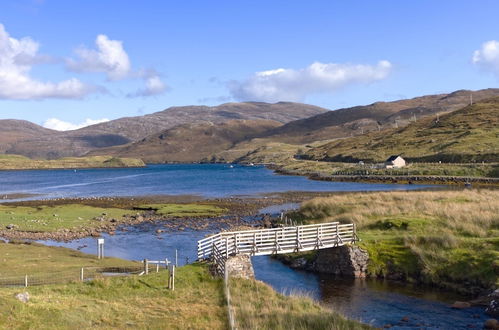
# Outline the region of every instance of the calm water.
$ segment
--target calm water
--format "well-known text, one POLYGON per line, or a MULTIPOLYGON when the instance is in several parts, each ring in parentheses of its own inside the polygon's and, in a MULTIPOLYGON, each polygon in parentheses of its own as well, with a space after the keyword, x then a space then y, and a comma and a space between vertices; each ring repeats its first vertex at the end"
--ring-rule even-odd
POLYGON ((237 195, 252 195, 260 193, 292 191, 328 191, 393 190, 416 189, 429 186, 412 185, 371 184, 338 182, 314 181, 304 177, 277 175, 262 166, 244 166, 236 165, 232 168, 223 164, 179 164, 177 165, 151 165, 144 168, 120 169, 93 169, 71 170, 50 170, 0 171, 0 196, 15 193, 40 194, 36 198, 84 197, 97 196, 132 196, 161 194, 170 195, 197 195, 205 197, 223 197, 237 195))
MULTIPOLYGON (((426 186, 346 183, 312 181, 302 177, 276 175, 263 167, 253 167, 218 165, 157 165, 139 169, 108 169, 29 171, 0 172, 0 194, 21 193, 41 194, 34 198, 148 195, 155 194, 185 194, 209 197, 222 197, 234 195, 249 195, 267 192, 290 191, 343 191, 417 189, 426 186)), ((449 308, 449 303, 463 298, 432 290, 426 290, 388 282, 335 279, 331 277, 293 270, 269 257, 253 257, 253 263, 257 278, 270 284, 277 290, 284 293, 303 292, 351 318, 380 327, 390 323, 396 329, 463 329, 471 327, 480 328, 487 317, 480 308, 453 310, 449 308), (410 317, 408 322, 400 321, 405 317, 410 317)), ((104 234, 106 255, 134 260, 151 259, 164 259, 175 260, 176 249, 180 266, 196 258, 196 242, 214 230, 198 231, 191 230, 156 233, 156 229, 168 230, 162 222, 152 224, 146 223, 118 230, 115 235, 104 234)), ((63 246, 95 254, 97 241, 93 238, 86 238, 65 243, 46 241, 41 242, 50 245, 63 246)), ((282 209, 297 208, 297 204, 292 203, 261 209, 262 213, 279 213, 282 209)))

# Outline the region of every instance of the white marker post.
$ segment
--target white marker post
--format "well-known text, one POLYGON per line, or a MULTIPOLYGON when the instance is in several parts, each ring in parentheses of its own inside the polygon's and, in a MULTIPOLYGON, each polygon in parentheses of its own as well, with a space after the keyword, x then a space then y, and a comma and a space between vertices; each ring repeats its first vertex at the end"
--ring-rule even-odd
POLYGON ((103 238, 99 238, 97 241, 98 245, 98 259, 103 259, 104 257, 104 240, 103 238))

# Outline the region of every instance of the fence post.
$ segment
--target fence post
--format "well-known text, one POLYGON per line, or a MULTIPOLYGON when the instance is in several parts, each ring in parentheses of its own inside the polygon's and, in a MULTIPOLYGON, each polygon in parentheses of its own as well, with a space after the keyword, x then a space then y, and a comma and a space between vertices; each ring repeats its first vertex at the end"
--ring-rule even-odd
POLYGON ((336 223, 336 241, 337 245, 339 241, 339 236, 338 223, 336 223))
POLYGON ((299 251, 300 249, 300 227, 298 226, 296 226, 296 243, 297 247, 296 250, 299 251))
POLYGON ((175 287, 175 265, 171 264, 173 265, 169 265, 169 279, 168 288, 173 291, 174 291, 175 287))
POLYGON ((228 242, 228 238, 225 239, 226 254, 226 258, 230 257, 229 256, 229 249, 228 242))
POLYGON ((27 287, 28 287, 28 275, 25 275, 24 282, 24 286, 27 287))
POLYGON ((175 249, 175 266, 178 267, 178 256, 177 249, 175 249))
POLYGON ((158 274, 159 270, 159 263, 160 265, 159 261, 159 259, 157 264, 156 262, 156 271, 158 274))
POLYGON ((147 275, 148 273, 148 259, 144 259, 143 261, 144 265, 144 274, 147 275))
POLYGON ((80 280, 83 281, 84 279, 84 270, 83 266, 80 270, 80 280))

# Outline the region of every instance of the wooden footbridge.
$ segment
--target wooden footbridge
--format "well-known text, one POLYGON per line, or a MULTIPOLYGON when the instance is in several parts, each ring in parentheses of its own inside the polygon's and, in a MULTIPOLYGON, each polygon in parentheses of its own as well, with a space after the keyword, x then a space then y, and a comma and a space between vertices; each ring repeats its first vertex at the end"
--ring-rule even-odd
POLYGON ((198 241, 198 260, 203 260, 210 259, 214 261, 217 273, 222 275, 225 267, 225 261, 232 255, 249 255, 253 256, 262 255, 280 254, 315 250, 335 247, 340 246, 358 241, 355 224, 341 224, 337 222, 266 229, 229 232, 222 232, 198 241))

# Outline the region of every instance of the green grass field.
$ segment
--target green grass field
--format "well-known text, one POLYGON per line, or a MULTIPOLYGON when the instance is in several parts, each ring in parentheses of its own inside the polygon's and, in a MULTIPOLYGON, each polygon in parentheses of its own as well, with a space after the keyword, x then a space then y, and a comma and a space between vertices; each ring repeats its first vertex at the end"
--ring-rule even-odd
POLYGON ((133 211, 129 210, 113 208, 103 208, 77 204, 68 204, 64 205, 50 206, 42 205, 34 207, 28 206, 22 206, 0 205, 0 228, 6 228, 6 226, 15 225, 14 229, 20 231, 53 232, 61 229, 92 228, 99 226, 114 219, 118 222, 122 220, 123 215, 133 213, 133 211))
POLYGON ((138 211, 145 210, 154 210, 157 217, 211 217, 221 215, 228 211, 227 209, 208 204, 191 203, 187 204, 170 203, 156 204, 139 204, 138 206, 128 205, 129 209, 112 207, 101 207, 82 204, 67 204, 43 205, 41 201, 39 205, 19 206, 14 204, 4 205, 0 204, 0 228, 4 229, 13 226, 12 230, 28 232, 54 232, 62 229, 77 230, 97 228, 109 223, 119 224, 125 220, 124 215, 135 215, 138 211))
POLYGON ((106 258, 99 260, 94 256, 70 249, 61 247, 51 247, 35 243, 28 243, 19 242, 15 243, 0 243, 0 278, 14 276, 35 275, 65 273, 69 271, 74 271, 76 275, 82 267, 128 267, 137 266, 138 264, 134 262, 126 260, 114 258, 106 258))

